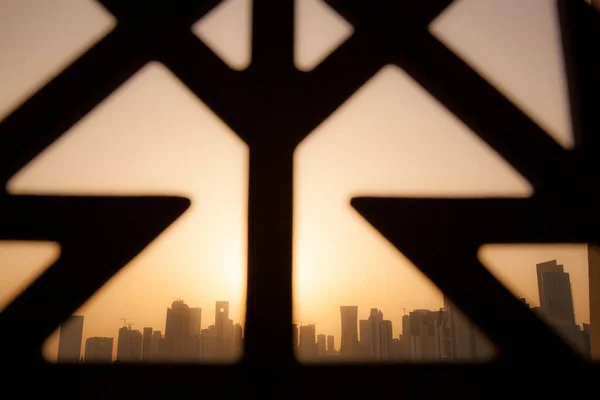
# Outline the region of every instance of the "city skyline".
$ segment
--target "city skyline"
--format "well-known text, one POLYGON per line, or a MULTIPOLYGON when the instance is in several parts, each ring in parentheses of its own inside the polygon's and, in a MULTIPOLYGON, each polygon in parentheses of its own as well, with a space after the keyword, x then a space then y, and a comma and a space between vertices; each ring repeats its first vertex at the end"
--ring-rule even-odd
MULTIPOLYGON (((337 361, 348 362, 372 361, 379 362, 462 360, 464 361, 487 361, 498 355, 495 346, 483 332, 444 295, 443 306, 436 310, 419 309, 405 310, 402 319, 396 322, 401 333, 394 334, 394 321, 387 319, 380 308, 370 308, 368 319, 359 319, 358 305, 339 306, 341 331, 337 348, 335 336, 321 330, 313 322, 292 324, 292 340, 296 355, 301 362, 318 362, 338 355, 337 361)), ((143 327, 142 331, 131 327, 135 324, 124 319, 114 348, 112 337, 90 337, 83 339, 84 316, 74 315, 61 325, 56 363, 87 362, 176 362, 233 362, 242 356, 244 325, 234 323, 229 317, 229 301, 215 301, 214 323, 202 330, 202 308, 189 307, 183 299, 177 299, 167 308, 164 329, 160 331, 154 327, 143 327)), ((590 323, 576 324, 570 274, 556 259, 537 263, 535 267, 539 307, 524 297, 517 298, 541 318, 576 351, 588 358, 592 357, 592 349, 596 346, 590 323)))
MULTIPOLYGON (((132 316, 158 327, 164 315, 157 311, 177 295, 198 306, 218 297, 228 298, 240 321, 244 315, 246 259, 247 147, 161 64, 149 64, 42 155, 14 177, 7 188, 11 193, 74 194, 183 194, 193 199, 193 207, 78 311, 90 317, 90 330, 108 334, 117 330, 122 316, 132 316)), ((443 305, 442 294, 403 256, 385 241, 348 206, 351 195, 376 194, 474 197, 493 196, 525 197, 531 194, 530 185, 501 159, 397 68, 385 67, 301 145, 296 153, 294 258, 295 320, 314 320, 327 331, 340 336, 336 307, 322 308, 321 304, 359 304, 359 318, 367 318, 370 307, 378 304, 394 321, 402 317, 402 308, 434 309, 443 305), (355 299, 357 286, 361 288, 360 299, 355 299)), ((572 143, 554 8, 549 1, 464 1, 456 2, 432 27, 433 33, 521 107, 563 145, 572 143)), ((21 0, 2 2, 2 14, 17 22, 27 18, 30 24, 7 24, 0 27, 6 51, 0 100, 3 117, 39 85, 114 26, 114 20, 95 3, 81 2, 74 6, 21 0), (46 18, 51 7, 53 19, 46 18)), ((547 257, 527 256, 528 261, 497 253, 487 266, 494 271, 510 270, 507 286, 522 288, 521 282, 531 281, 531 274, 518 271, 542 259, 558 258, 571 272, 577 321, 589 321, 584 245, 567 247, 558 255, 549 247, 547 257)), ((54 253, 45 256, 46 249, 11 250, 3 248, 1 285, 4 304, 47 266, 54 253)), ((323 39, 348 32, 326 18, 315 1, 306 1, 305 11, 315 28, 306 35, 323 39)))
MULTIPOLYGON (((507 273, 511 269, 496 265, 494 269, 490 268, 495 275, 512 290, 516 297, 523 298, 533 307, 540 306, 537 278, 536 263, 524 266, 529 270, 527 276, 531 277, 531 282, 527 280, 518 281, 507 279, 507 273), (523 285, 533 283, 524 290, 523 285)), ((339 309, 334 306, 321 310, 321 314, 332 315, 331 319, 324 319, 314 318, 309 315, 303 319, 294 319, 294 324, 315 324, 318 328, 318 332, 336 337, 336 350, 341 346, 341 327, 338 321, 339 309)), ((383 307, 386 311, 386 316, 394 321, 401 321, 404 313, 420 309, 438 310, 444 306, 443 295, 437 290, 430 294, 441 296, 439 301, 430 302, 433 306, 415 304, 410 297, 402 294, 393 293, 399 299, 396 307, 383 307)), ((572 294, 574 299, 574 312, 577 324, 590 323, 589 314, 589 290, 582 293, 574 289, 572 294)), ((520 269, 524 267, 519 260, 523 259, 523 253, 531 252, 531 246, 517 245, 519 246, 499 247, 491 247, 482 252, 493 258, 494 252, 503 251, 512 251, 514 258, 516 262, 512 265, 512 269, 520 269)), ((91 331, 84 323, 84 337, 96 336, 103 337, 114 335, 114 331, 119 329, 124 314, 118 316, 113 323, 101 330, 91 331)), ((47 359, 55 359, 58 347, 58 329, 47 341, 44 347, 44 354, 47 359)), ((563 264, 565 271, 570 272, 571 280, 575 279, 584 282, 587 287, 587 258, 585 259, 585 268, 576 269, 567 264, 563 264)), ((129 320, 135 324, 140 329, 144 326, 163 326, 165 315, 153 319, 154 323, 146 323, 139 317, 130 314, 129 320)), ((369 318, 371 308, 377 305, 360 303, 357 314, 359 320, 369 318)), ((203 311, 203 321, 209 321, 214 320, 214 310, 210 307, 201 307, 203 311)), ((562 246, 553 245, 555 255, 571 251, 568 246, 562 246)), ((401 322, 396 322, 393 326, 393 333, 394 337, 401 333, 401 322)), ((243 315, 244 311, 232 308, 235 312, 233 317, 243 325, 244 320, 236 315, 243 315)), ((531 254, 552 254, 552 250, 539 250, 544 247, 543 245, 531 254)), ((167 305, 176 298, 173 297, 166 301, 167 305)), ((190 306, 196 306, 195 302, 189 302, 190 306)), ((145 310, 150 314, 157 314, 149 310, 145 310)), ((105 313, 110 311, 104 309, 105 313)), ((94 317, 92 313, 90 320, 94 317)))
MULTIPOLYGON (((229 301, 215 301, 215 320, 204 329, 202 327, 202 309, 188 306, 183 299, 177 299, 170 304, 166 311, 164 324, 158 327, 146 326, 133 328, 137 323, 130 321, 133 319, 121 318, 123 323, 115 336, 83 335, 84 315, 73 315, 59 327, 58 346, 57 357, 53 358, 46 352, 46 359, 57 363, 90 362, 143 362, 190 362, 189 353, 194 344, 191 340, 196 340, 195 345, 205 344, 197 339, 210 336, 211 344, 220 348, 220 353, 213 349, 214 353, 206 356, 210 362, 231 361, 240 356, 243 327, 229 318, 229 301)), ((204 346, 202 356, 204 360, 204 346)))

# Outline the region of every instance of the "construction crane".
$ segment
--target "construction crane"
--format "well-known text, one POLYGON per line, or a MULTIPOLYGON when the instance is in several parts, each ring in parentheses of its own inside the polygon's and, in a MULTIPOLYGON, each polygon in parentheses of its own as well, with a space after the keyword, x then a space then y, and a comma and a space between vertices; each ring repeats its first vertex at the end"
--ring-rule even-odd
MULTIPOLYGON (((412 300, 412 296, 410 296, 407 301, 405 305, 407 306, 409 305, 411 300, 412 300)), ((403 310, 404 315, 406 315, 406 307, 404 307, 403 310)))
MULTIPOLYGON (((132 326, 136 324, 134 323, 130 323, 132 322, 127 323, 127 318, 121 318, 119 319, 123 321, 123 325, 129 329, 131 330, 132 326)), ((130 319, 132 319, 133 318, 129 318, 130 319)))

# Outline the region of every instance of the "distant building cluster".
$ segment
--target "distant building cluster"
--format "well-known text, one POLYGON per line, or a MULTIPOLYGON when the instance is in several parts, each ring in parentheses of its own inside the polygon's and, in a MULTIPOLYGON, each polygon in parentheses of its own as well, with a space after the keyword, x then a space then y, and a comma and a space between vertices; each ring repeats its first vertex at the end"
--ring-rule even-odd
MULTIPOLYGON (((331 339, 331 346, 325 346, 325 335, 316 335, 316 328, 314 324, 299 327, 294 325, 294 345, 300 360, 308 362, 323 360, 324 356, 337 355, 336 361, 385 362, 418 361, 416 362, 485 360, 494 357, 495 347, 489 340, 448 298, 444 297, 444 307, 438 310, 415 310, 402 317, 402 332, 398 337, 394 337, 392 329, 392 321, 384 319, 382 311, 376 308, 371 308, 368 319, 358 321, 358 306, 341 306, 341 344, 339 354, 333 348, 334 336, 327 337, 327 344, 331 339)), ((563 266, 553 260, 536 265, 540 306, 531 308, 569 344, 584 357, 590 358, 592 353, 590 324, 585 324, 581 327, 575 323, 574 305, 569 274, 565 272, 563 266)), ((523 303, 527 304, 526 299, 520 299, 523 303)))
POLYGON ((325 361, 324 357, 340 362, 375 362, 432 361, 448 359, 461 360, 492 357, 493 345, 446 299, 444 308, 436 311, 428 310, 415 310, 402 317, 402 334, 394 338, 392 321, 384 319, 383 312, 376 308, 371 308, 368 319, 358 321, 358 306, 341 306, 341 341, 339 353, 333 349, 334 336, 327 336, 327 344, 332 344, 325 347, 325 335, 315 335, 315 325, 294 326, 294 341, 299 359, 304 362, 325 361), (295 340, 299 335, 299 341, 295 340))
MULTIPOLYGON (((385 320, 381 309, 371 308, 367 319, 358 320, 358 306, 341 306, 341 334, 340 349, 336 352, 334 335, 317 334, 316 324, 293 325, 293 346, 299 360, 307 362, 348 362, 453 361, 484 360, 494 357, 495 347, 479 329, 445 296, 443 308, 436 310, 416 309, 402 316, 402 333, 394 337, 391 320, 385 320)), ((242 354, 243 336, 242 325, 233 323, 229 316, 229 302, 217 301, 215 307, 215 322, 206 329, 201 329, 202 308, 191 308, 181 300, 177 300, 167 309, 164 335, 151 327, 146 327, 141 331, 132 329, 132 324, 125 323, 118 333, 116 359, 120 363, 143 362, 192 362, 205 363, 232 362, 242 354)), ((564 267, 553 260, 536 265, 540 307, 530 308, 585 358, 590 358, 600 347, 599 332, 593 330, 598 311, 597 307, 591 307, 591 325, 584 323, 582 327, 576 324, 570 278, 564 267)), ((58 363, 113 363, 113 337, 90 337, 86 340, 84 353, 81 357, 83 316, 72 316, 61 326, 57 359, 58 363)), ((600 267, 600 252, 589 251, 590 268, 600 267)), ((595 287, 590 276, 590 299, 598 295, 595 287)), ((525 299, 520 300, 529 307, 525 299)))
MULTIPOLYGON (((163 363, 174 362, 212 363, 231 362, 241 355, 243 336, 241 324, 234 324, 229 317, 229 301, 217 301, 215 308, 215 322, 206 329, 201 329, 201 321, 202 309, 190 307, 181 300, 177 300, 167 309, 164 335, 151 327, 146 327, 141 331, 132 329, 132 324, 126 324, 118 331, 116 363, 157 362, 163 363)), ((83 326, 83 316, 72 316, 61 326, 57 362, 62 363, 82 362, 87 363, 113 363, 113 337, 90 337, 86 339, 83 357, 80 356, 83 326)))

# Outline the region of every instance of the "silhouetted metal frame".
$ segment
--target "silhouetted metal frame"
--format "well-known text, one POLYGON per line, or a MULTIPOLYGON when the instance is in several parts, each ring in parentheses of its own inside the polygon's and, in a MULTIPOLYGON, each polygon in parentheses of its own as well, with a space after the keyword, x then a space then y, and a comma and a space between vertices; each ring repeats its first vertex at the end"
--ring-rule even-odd
POLYGON ((11 177, 150 61, 162 62, 241 137, 250 148, 247 303, 244 356, 239 364, 229 366, 105 365, 51 365, 41 358, 41 345, 54 329, 188 208, 189 200, 175 197, 24 196, 0 193, 0 240, 51 240, 61 243, 61 257, 0 314, 4 362, 12 365, 7 382, 18 385, 21 394, 43 387, 67 397, 85 396, 161 395, 195 397, 210 391, 223 395, 243 395, 259 391, 276 395, 313 395, 315 387, 344 397, 393 393, 416 397, 447 395, 453 390, 462 396, 478 398, 490 394, 552 394, 568 389, 570 395, 590 389, 589 374, 600 371, 596 364, 582 360, 487 271, 477 259, 477 249, 484 243, 599 242, 596 192, 593 184, 598 174, 599 88, 600 59, 592 44, 600 39, 600 16, 581 0, 558 0, 576 144, 575 150, 564 150, 521 111, 428 32, 428 24, 451 4, 451 0, 326 1, 355 26, 354 34, 311 72, 298 72, 293 63, 294 5, 292 0, 253 0, 252 62, 245 71, 233 71, 192 34, 191 25, 219 4, 219 0, 195 1, 100 0, 119 21, 115 29, 0 123, 0 178, 5 187, 11 177), (419 199, 355 198, 351 205, 416 265, 485 331, 499 348, 500 358, 488 364, 310 366, 297 364, 291 347, 292 287, 293 156, 296 146, 383 66, 397 64, 511 164, 534 186, 535 194, 529 199, 419 199), (25 374, 32 385, 24 388, 19 379, 25 374), (545 385, 531 375, 542 371, 545 385))

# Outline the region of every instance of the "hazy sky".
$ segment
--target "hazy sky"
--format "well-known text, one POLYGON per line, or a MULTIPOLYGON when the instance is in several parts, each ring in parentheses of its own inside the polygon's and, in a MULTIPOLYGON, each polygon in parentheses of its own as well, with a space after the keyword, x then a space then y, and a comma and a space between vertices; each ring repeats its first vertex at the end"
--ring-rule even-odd
MULTIPOLYGON (((176 297, 203 309, 202 328, 213 324, 215 300, 230 300, 233 320, 238 323, 244 313, 248 152, 244 143, 161 64, 149 64, 52 146, 12 179, 8 188, 12 193, 176 194, 191 197, 192 207, 79 311, 85 315, 84 336, 116 336, 123 318, 130 318, 138 329, 148 326, 164 331, 166 309, 176 297)), ((395 336, 400 332, 403 309, 438 309, 443 304, 440 292, 401 254, 386 241, 349 206, 350 198, 357 195, 434 196, 528 196, 532 189, 526 181, 400 69, 386 66, 301 144, 295 155, 295 321, 317 323, 317 333, 333 334, 340 345, 340 305, 359 305, 359 318, 366 318, 370 308, 380 308, 393 323, 395 336)), ((515 102, 567 149, 572 144, 554 0, 458 0, 431 27, 433 33, 515 102)), ((7 0, 0 2, 0 54, 0 120, 114 26, 114 19, 93 2, 81 0, 7 0)), ((557 259, 571 275, 577 322, 589 322, 586 251, 583 246, 503 246, 483 249, 482 260, 517 294, 538 305, 535 263, 557 259)), ((325 57, 328 51, 352 34, 352 27, 318 0, 297 0, 297 67, 309 71, 325 57)), ((250 60, 250 0, 229 0, 192 29, 235 69, 243 69, 250 60)), ((57 256, 59 249, 51 244, 0 242, 0 304, 1 308, 57 256)), ((56 337, 44 349, 51 358, 56 350, 56 337)))

